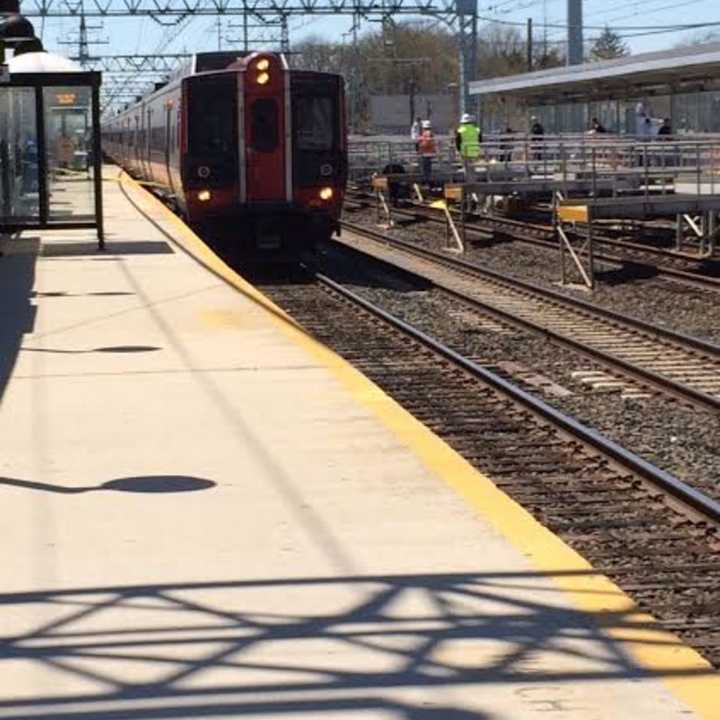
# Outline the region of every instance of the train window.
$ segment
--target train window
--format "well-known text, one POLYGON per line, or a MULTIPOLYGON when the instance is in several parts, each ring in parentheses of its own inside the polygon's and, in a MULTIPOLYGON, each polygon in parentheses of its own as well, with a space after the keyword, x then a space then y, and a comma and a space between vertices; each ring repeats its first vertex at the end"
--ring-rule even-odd
POLYGON ((334 106, 333 99, 329 97, 300 96, 295 98, 293 106, 293 120, 296 146, 299 150, 310 151, 327 151, 332 150, 335 143, 334 132, 334 106))
POLYGON ((234 74, 229 77, 206 78, 191 84, 188 115, 189 149, 191 154, 198 156, 207 155, 226 155, 235 151, 237 94, 235 85, 236 79, 234 74))
POLYGON ((278 107, 275 99, 256 99, 253 103, 251 109, 251 145, 253 149, 262 152, 271 152, 275 150, 278 144, 278 107))

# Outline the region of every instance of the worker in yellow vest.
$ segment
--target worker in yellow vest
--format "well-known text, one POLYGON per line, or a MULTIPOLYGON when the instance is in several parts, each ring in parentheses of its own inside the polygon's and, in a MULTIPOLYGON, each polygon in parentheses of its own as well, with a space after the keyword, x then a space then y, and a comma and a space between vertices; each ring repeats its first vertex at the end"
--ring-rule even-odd
POLYGON ((482 138, 480 130, 470 114, 466 113, 462 115, 460 123, 456 133, 456 148, 462 159, 464 165, 466 182, 474 182, 476 178, 475 173, 475 165, 480 155, 480 145, 482 138))

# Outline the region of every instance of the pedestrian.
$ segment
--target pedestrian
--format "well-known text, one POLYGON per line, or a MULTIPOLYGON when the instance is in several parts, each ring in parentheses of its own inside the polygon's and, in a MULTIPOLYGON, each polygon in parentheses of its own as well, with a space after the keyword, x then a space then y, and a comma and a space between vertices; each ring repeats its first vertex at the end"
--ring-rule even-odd
POLYGON ((531 122, 530 135, 537 137, 542 137, 544 134, 544 128, 537 116, 531 116, 531 122))
MULTIPOLYGON (((670 141, 672 134, 672 127, 670 118, 665 117, 657 131, 658 138, 663 141, 670 141)), ((673 166, 676 162, 676 157, 673 152, 661 151, 661 163, 663 167, 673 166)))
POLYGON ((531 126, 530 131, 531 139, 540 141, 540 144, 532 144, 532 159, 536 161, 541 161, 543 156, 542 151, 542 141, 544 134, 544 128, 537 116, 531 116, 531 126))
POLYGON ((418 148, 417 144, 419 140, 420 136, 422 132, 422 122, 420 117, 416 117, 415 121, 412 123, 410 132, 412 141, 415 143, 415 149, 417 153, 418 148))
POLYGON ((420 158, 421 171, 424 182, 430 183, 432 175, 432 161, 436 154, 436 145, 431 124, 429 120, 423 120, 421 124, 421 133, 419 137, 417 145, 420 158))
POLYGON ((639 137, 644 137, 647 133, 649 123, 647 122, 649 119, 644 102, 640 100, 636 105, 635 109, 636 135, 639 137))
POLYGON ((514 132, 510 126, 507 126, 504 132, 503 137, 499 146, 499 162, 510 163, 512 160, 512 149, 513 145, 512 136, 514 132))
POLYGON ((461 116, 460 124, 457 130, 455 140, 456 144, 456 148, 462 159, 465 173, 465 182, 475 182, 476 178, 475 171, 475 166, 480 154, 480 144, 482 140, 480 129, 470 114, 466 113, 461 116))
POLYGON ((600 122, 597 118, 592 118, 590 132, 593 134, 601 134, 606 133, 606 129, 600 122))

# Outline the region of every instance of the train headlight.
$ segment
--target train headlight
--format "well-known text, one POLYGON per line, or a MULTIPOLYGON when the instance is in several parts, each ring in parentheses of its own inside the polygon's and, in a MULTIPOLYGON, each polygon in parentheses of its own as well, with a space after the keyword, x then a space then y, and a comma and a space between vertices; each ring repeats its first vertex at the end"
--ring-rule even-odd
POLYGON ((256 82, 260 85, 264 85, 268 83, 270 79, 270 76, 268 72, 263 71, 258 74, 256 78, 256 82))
POLYGON ((206 202, 210 201, 211 197, 211 193, 209 190, 205 189, 198 192, 197 197, 200 202, 206 202))
POLYGON ((323 187, 319 192, 319 196, 322 200, 327 201, 332 199, 334 193, 333 188, 329 187, 323 187))
POLYGON ((266 58, 262 58, 257 62, 256 67, 258 71, 265 71, 269 69, 270 63, 268 59, 266 58))

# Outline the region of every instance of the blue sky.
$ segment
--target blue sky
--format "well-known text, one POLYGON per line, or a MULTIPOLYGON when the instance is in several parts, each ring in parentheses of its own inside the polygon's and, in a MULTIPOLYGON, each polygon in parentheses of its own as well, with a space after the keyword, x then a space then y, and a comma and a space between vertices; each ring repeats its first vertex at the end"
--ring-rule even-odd
MULTIPOLYGON (((676 30, 668 33, 657 33, 648 27, 720 21, 720 0, 643 0, 637 3, 630 0, 584 0, 585 38, 592 38, 604 24, 620 29, 635 53, 671 47, 683 39, 697 33, 676 30), (647 29, 632 30, 640 25, 647 29)), ((172 41, 173 29, 161 26, 149 18, 105 20, 103 28, 92 32, 91 37, 110 40, 110 44, 92 48, 93 52, 108 54, 150 52, 163 48, 165 52, 173 52, 217 49, 218 23, 212 18, 199 17, 191 21, 172 41)), ((543 24, 560 25, 565 24, 566 0, 478 0, 480 15, 501 23, 517 23, 523 31, 526 18, 533 17, 536 41, 540 43, 545 35, 550 42, 562 42, 566 33, 562 28, 552 27, 542 28, 543 24)), ((338 41, 350 29, 350 17, 310 17, 294 19, 291 24, 291 43, 310 35, 318 35, 338 41)), ((76 48, 60 45, 59 40, 70 40, 77 35, 78 20, 74 19, 48 20, 43 24, 39 18, 33 18, 37 33, 42 32, 46 48, 70 55, 76 48)), ((221 34, 223 48, 231 47, 230 40, 240 37, 240 31, 228 26, 239 24, 240 17, 222 21, 221 34)), ((272 41, 274 34, 272 30, 262 33, 266 39, 272 41)), ((254 30, 255 36, 261 35, 260 31, 254 30)), ((366 24, 364 30, 373 26, 366 24)))

